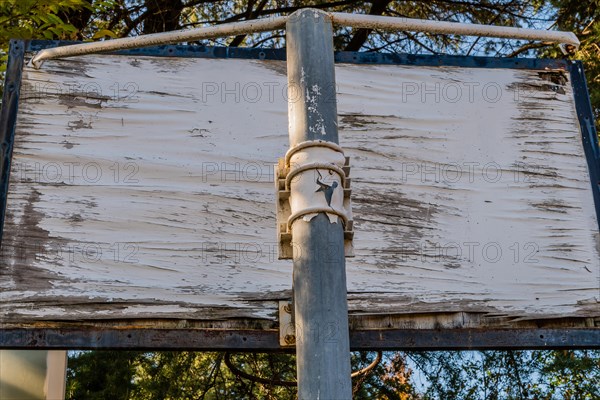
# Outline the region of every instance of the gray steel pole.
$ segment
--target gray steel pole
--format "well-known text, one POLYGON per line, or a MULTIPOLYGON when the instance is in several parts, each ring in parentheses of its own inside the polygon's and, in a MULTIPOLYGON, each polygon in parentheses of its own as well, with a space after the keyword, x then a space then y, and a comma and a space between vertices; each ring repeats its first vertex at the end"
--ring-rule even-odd
MULTIPOLYGON (((292 224, 293 256, 293 284, 295 315, 298 386, 298 398, 302 400, 331 399, 351 399, 352 393, 348 323, 347 293, 344 250, 344 234, 342 223, 331 223, 323 212, 309 221, 300 219, 292 224)), ((305 9, 295 12, 288 21, 286 37, 289 96, 289 134, 291 147, 303 141, 320 140, 338 143, 332 22, 328 14, 314 9, 305 9)))

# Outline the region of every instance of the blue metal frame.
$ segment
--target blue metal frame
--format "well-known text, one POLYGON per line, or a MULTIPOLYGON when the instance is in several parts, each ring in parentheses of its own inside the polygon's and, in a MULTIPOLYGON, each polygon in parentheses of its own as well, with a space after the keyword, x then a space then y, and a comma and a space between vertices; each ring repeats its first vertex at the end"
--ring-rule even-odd
MULTIPOLYGON (((560 59, 512 58, 482 57, 473 57, 445 55, 394 54, 390 53, 363 52, 336 52, 334 60, 338 63, 371 64, 393 64, 423 66, 451 66, 476 68, 535 69, 533 70, 556 69, 563 69, 567 70, 571 68, 571 62, 560 59)), ((226 47, 211 47, 200 45, 162 45, 150 47, 118 51, 109 53, 130 56, 177 57, 184 58, 216 58, 281 60, 286 61, 286 49, 273 49, 226 47)), ((34 40, 27 43, 26 51, 35 52, 48 48, 71 44, 76 44, 81 42, 34 40)))
POLYGON ((587 160, 596 210, 596 216, 600 227, 600 147, 597 132, 595 126, 593 113, 583 67, 581 61, 573 61, 569 66, 571 81, 574 93, 576 110, 580 126, 583 145, 587 160))
POLYGON ((0 246, 1 248, 5 213, 7 202, 12 154, 16 124, 22 72, 25 50, 25 43, 21 41, 10 40, 10 45, 8 62, 0 112, 0 246))

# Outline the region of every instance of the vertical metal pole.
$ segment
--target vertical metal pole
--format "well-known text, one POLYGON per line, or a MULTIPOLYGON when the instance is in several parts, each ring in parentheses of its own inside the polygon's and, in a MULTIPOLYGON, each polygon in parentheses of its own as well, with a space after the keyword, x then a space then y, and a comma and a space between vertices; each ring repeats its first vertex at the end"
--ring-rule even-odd
MULTIPOLYGON (((295 315, 299 400, 334 399, 351 399, 352 392, 348 324, 347 294, 344 249, 344 234, 342 223, 332 223, 323 212, 308 221, 300 219, 292 224, 293 256, 293 284, 295 315)), ((288 19, 286 38, 287 55, 289 126, 290 147, 307 140, 320 140, 338 143, 332 22, 326 13, 313 9, 304 9, 296 12, 288 19)))

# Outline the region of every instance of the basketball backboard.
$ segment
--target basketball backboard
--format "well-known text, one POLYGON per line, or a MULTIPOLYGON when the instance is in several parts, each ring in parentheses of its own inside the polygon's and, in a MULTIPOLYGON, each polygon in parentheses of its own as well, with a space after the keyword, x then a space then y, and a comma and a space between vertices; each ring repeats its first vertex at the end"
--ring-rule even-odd
MULTIPOLYGON (((47 61, 39 71, 25 65, 34 50, 58 44, 53 42, 13 42, 2 114, 2 138, 13 143, 12 161, 3 160, 3 175, 11 176, 1 204, 6 209, 2 232, 1 272, 2 347, 92 347, 280 349, 281 310, 291 298, 291 260, 279 260, 275 213, 274 166, 287 150, 287 105, 294 93, 287 85, 284 51, 171 46, 47 61), (18 98, 10 98, 10 85, 21 89, 18 98)), ((581 64, 564 60, 514 59, 362 53, 338 53, 336 71, 340 144, 350 159, 355 257, 346 259, 352 348, 570 347, 600 345, 599 150, 581 64)), ((319 334, 325 339, 337 328, 326 325, 319 334)))

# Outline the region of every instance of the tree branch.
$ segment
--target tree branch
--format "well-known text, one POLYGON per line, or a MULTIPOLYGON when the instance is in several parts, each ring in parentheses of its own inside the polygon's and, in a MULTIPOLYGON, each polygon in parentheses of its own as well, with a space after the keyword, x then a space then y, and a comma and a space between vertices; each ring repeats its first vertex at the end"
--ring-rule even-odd
MULTIPOLYGON (((247 15, 246 19, 249 20, 254 19, 256 14, 260 12, 264 8, 268 1, 269 0, 262 0, 257 6, 256 10, 253 10, 254 0, 250 0, 249 2, 247 15)), ((239 35, 234 38, 229 45, 229 47, 237 47, 243 42, 247 35, 239 35)))
MULTIPOLYGON (((373 29, 363 29, 358 30, 352 38, 344 50, 347 51, 357 51, 363 46, 373 29)), ((387 7, 392 0, 374 0, 371 8, 368 15, 382 15, 386 11, 387 7)))
POLYGON ((546 42, 543 42, 539 43, 530 43, 522 46, 505 57, 515 57, 520 54, 529 50, 533 49, 540 48, 552 45, 552 43, 546 42))
MULTIPOLYGON (((509 6, 513 5, 516 0, 511 0, 510 2, 506 4, 502 11, 499 11, 488 23, 488 25, 493 24, 505 11, 509 6)), ((471 52, 474 48, 481 38, 481 36, 478 36, 467 51, 466 56, 469 56, 471 52)))
POLYGON ((520 376, 519 367, 518 368, 515 358, 513 349, 508 352, 509 361, 514 371, 518 386, 521 397, 522 398, 527 398, 528 396, 527 390, 524 386, 520 376))

